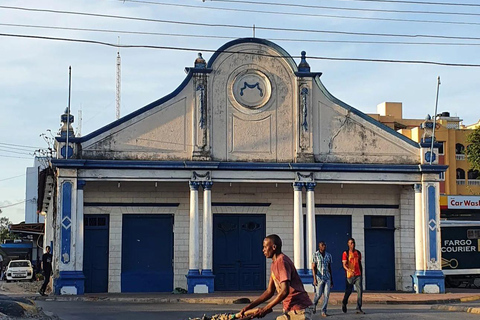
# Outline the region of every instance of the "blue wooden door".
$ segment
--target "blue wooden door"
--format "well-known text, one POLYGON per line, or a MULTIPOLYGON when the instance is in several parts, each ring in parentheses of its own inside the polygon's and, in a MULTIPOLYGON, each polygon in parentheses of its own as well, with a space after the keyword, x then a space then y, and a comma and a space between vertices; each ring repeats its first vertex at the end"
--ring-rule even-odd
MULTIPOLYGON (((317 245, 316 250, 318 250, 318 243, 323 240, 326 244, 326 251, 332 255, 333 262, 332 263, 332 275, 334 282, 334 286, 333 291, 345 291, 345 270, 343 269, 342 258, 342 254, 347 248, 347 244, 348 240, 351 236, 352 223, 351 222, 351 216, 327 215, 316 215, 316 235, 317 245)), ((309 269, 311 266, 312 253, 310 253, 307 260, 309 269)))
POLYGON ((85 293, 95 293, 108 292, 109 239, 109 223, 108 215, 84 215, 84 251, 83 270, 85 278, 85 293))
POLYGON ((265 290, 265 277, 266 259, 262 252, 263 239, 265 238, 265 215, 227 215, 215 214, 214 219, 213 250, 213 271, 215 275, 215 291, 240 291, 265 290))
POLYGON ((148 214, 138 215, 123 215, 122 232, 122 255, 121 288, 122 292, 171 292, 173 289, 173 215, 152 215, 148 214))
POLYGON ((395 260, 394 237, 394 216, 365 216, 365 264, 364 262, 366 287, 367 290, 395 290, 395 260))

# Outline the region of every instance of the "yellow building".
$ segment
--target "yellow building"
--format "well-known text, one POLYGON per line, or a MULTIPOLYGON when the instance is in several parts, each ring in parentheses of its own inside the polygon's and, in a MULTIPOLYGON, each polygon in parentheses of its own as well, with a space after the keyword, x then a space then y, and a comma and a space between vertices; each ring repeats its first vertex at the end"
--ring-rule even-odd
MULTIPOLYGON (((480 176, 478 171, 471 170, 469 163, 466 158, 465 152, 468 147, 467 138, 468 134, 474 129, 480 126, 480 121, 473 125, 465 126, 461 123, 463 120, 455 116, 451 116, 449 112, 443 112, 437 115, 436 119, 435 140, 442 145, 439 149, 439 164, 444 164, 449 166, 445 174, 445 181, 440 185, 442 216, 448 217, 444 214, 457 212, 456 218, 460 217, 472 219, 480 220, 480 208, 471 208, 475 211, 470 210, 466 211, 460 216, 458 210, 453 211, 453 205, 449 205, 449 199, 455 196, 473 196, 472 200, 480 200, 480 176)), ((423 129, 419 126, 426 120, 422 119, 404 119, 402 113, 402 103, 396 102, 385 102, 378 105, 376 114, 368 114, 373 118, 415 141, 420 142, 423 135, 423 129)))

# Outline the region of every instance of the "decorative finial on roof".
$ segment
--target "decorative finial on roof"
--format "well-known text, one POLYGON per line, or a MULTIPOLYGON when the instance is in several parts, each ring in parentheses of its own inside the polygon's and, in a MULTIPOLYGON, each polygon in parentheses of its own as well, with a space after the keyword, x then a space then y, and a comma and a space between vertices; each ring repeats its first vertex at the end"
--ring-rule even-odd
POLYGON ((198 57, 196 59, 194 63, 194 67, 197 68, 206 68, 206 61, 203 59, 202 54, 203 53, 198 53, 198 57))
POLYGON ((60 134, 62 138, 67 136, 67 131, 69 137, 75 137, 74 130, 71 124, 74 122, 74 116, 70 114, 70 113, 67 106, 64 112, 65 113, 61 115, 61 120, 62 126, 60 130, 60 134))
POLYGON ((298 66, 298 71, 301 72, 310 72, 310 67, 306 60, 306 53, 307 52, 303 51, 301 53, 301 60, 299 65, 298 66))

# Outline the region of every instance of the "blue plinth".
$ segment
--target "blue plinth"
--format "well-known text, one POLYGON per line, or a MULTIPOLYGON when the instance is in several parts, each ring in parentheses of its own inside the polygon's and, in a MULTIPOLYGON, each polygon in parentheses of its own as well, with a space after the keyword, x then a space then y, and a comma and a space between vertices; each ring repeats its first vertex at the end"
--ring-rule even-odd
POLYGON ((424 271, 416 271, 414 275, 412 276, 415 290, 416 293, 425 293, 424 291, 425 285, 438 285, 440 293, 445 293, 445 278, 443 272, 440 270, 426 270, 424 271))
POLYGON ((199 270, 189 270, 188 274, 186 275, 187 281, 187 289, 188 293, 194 293, 195 286, 198 285, 206 285, 208 289, 208 293, 213 293, 214 291, 214 280, 215 276, 212 271, 213 270, 205 269, 200 274, 199 270))
POLYGON ((303 284, 313 284, 313 277, 312 270, 308 269, 298 269, 297 271, 303 284))
POLYGON ((54 293, 60 296, 62 287, 75 287, 78 295, 84 295, 84 287, 85 277, 82 271, 60 271, 58 278, 54 279, 53 283, 54 289, 54 293))

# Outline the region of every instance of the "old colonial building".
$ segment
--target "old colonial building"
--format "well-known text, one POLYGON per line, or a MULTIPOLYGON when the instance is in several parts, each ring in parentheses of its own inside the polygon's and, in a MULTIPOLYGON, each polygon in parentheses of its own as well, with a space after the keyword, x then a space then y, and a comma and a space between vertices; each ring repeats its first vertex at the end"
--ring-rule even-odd
POLYGON ((332 96, 322 84, 319 73, 311 72, 304 53, 298 65, 290 55, 274 43, 256 38, 245 38, 226 43, 206 62, 200 55, 192 68, 186 68, 187 77, 174 92, 108 125, 80 138, 74 138, 70 124, 72 118, 64 114, 62 136, 57 138, 58 158, 51 162, 55 171, 52 203, 43 203, 47 216, 47 243, 53 243, 55 262, 55 289, 57 294, 80 294, 84 292, 168 292, 177 287, 187 288, 189 292, 264 290, 269 274, 269 263, 261 253, 264 235, 275 233, 283 239, 285 253, 292 257, 308 288, 311 282, 308 267, 317 242, 324 239, 334 259, 333 272, 337 290, 342 290, 344 272, 340 262, 348 237, 354 237, 364 256, 366 289, 444 292, 439 240, 439 175, 447 167, 428 163, 430 155, 422 146, 332 96))

